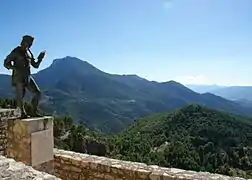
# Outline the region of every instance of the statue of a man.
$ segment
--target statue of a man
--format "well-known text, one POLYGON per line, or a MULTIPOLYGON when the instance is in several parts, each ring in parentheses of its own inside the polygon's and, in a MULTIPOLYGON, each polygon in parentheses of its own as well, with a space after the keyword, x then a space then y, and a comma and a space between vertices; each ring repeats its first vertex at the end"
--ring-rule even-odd
POLYGON ((36 117, 41 117, 41 116, 38 112, 38 104, 40 99, 41 93, 41 92, 35 81, 31 75, 30 66, 31 64, 34 68, 38 68, 40 64, 45 56, 46 51, 42 51, 37 58, 39 60, 36 62, 30 49, 33 43, 34 39, 34 37, 28 35, 24 35, 22 39, 21 44, 12 50, 10 54, 8 55, 4 61, 4 67, 12 70, 12 85, 15 87, 16 91, 16 100, 18 108, 20 108, 21 112, 21 117, 19 118, 27 118, 28 116, 26 112, 24 107, 23 98, 24 98, 26 89, 32 93, 33 93, 33 97, 31 103, 33 107, 31 116, 36 117))

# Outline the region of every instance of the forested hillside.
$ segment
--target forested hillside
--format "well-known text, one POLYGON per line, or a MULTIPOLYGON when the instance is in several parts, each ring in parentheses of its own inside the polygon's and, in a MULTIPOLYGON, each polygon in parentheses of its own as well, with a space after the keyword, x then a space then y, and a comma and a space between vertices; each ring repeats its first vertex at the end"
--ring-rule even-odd
MULTIPOLYGON (((128 128, 118 134, 111 136, 103 136, 90 130, 83 125, 77 124, 73 124, 74 120, 68 117, 55 117, 54 129, 55 143, 56 147, 68 150, 120 159, 147 163, 167 167, 173 167, 190 170, 205 171, 248 178, 252 178, 252 119, 235 115, 227 114, 196 105, 190 105, 170 113, 157 114, 137 120, 128 128)), ((1 100, 0 105, 6 108, 6 104, 14 105, 13 101, 1 100)), ((25 106, 29 110, 29 103, 25 106)))
POLYGON ((168 114, 160 114, 156 115, 136 121, 133 125, 115 138, 112 144, 114 144, 113 156, 127 160, 134 160, 151 164, 157 164, 161 166, 172 167, 213 172, 231 175, 237 175, 245 177, 252 177, 252 123, 251 119, 223 113, 195 105, 191 105, 168 114))

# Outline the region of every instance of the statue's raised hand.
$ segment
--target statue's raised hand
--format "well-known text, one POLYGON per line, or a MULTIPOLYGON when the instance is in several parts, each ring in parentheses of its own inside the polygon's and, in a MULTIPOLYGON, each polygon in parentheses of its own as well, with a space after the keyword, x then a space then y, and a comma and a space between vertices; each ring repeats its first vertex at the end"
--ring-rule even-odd
POLYGON ((46 50, 43 51, 39 54, 38 59, 39 60, 41 61, 45 56, 46 54, 46 50))

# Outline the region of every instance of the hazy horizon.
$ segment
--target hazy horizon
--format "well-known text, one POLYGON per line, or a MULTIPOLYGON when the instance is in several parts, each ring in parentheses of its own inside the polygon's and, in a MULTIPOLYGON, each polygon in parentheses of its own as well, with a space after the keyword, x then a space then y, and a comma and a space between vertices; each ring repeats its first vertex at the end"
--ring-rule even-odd
MULTIPOLYGON (((51 64, 53 59, 68 56, 74 56, 86 61, 103 71, 113 74, 134 74, 152 81, 162 82, 173 80, 183 84, 230 85, 252 85, 251 61, 252 53, 252 26, 251 22, 252 16, 252 1, 248 0, 194 0, 190 1, 180 0, 144 0, 114 1, 110 0, 97 2, 77 0, 73 1, 63 0, 59 3, 55 1, 45 0, 41 6, 41 2, 29 0, 24 3, 20 1, 11 0, 0 2, 0 22, 2 26, 0 37, 0 57, 3 61, 10 51, 18 45, 23 35, 28 34, 36 37, 32 51, 37 55, 41 50, 47 49, 47 56, 39 69, 43 69, 51 64)), ((0 65, 0 73, 11 74, 0 65)), ((32 68, 33 73, 38 71, 32 68)))

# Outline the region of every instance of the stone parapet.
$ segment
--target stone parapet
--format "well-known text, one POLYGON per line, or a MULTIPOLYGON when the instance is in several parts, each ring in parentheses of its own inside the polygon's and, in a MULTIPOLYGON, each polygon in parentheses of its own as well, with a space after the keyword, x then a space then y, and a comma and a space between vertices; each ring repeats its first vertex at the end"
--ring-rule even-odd
POLYGON ((243 178, 233 177, 226 176, 218 174, 213 174, 206 172, 201 172, 189 171, 173 168, 166 168, 155 166, 149 166, 143 163, 140 163, 124 161, 91 155, 77 153, 69 151, 65 151, 57 149, 54 149, 54 155, 55 175, 65 180, 173 180, 177 179, 190 180, 243 180, 243 178))
POLYGON ((60 178, 58 178, 49 174, 42 172, 36 170, 31 167, 27 166, 23 163, 14 161, 13 159, 8 159, 2 156, 0 156, 0 179, 3 180, 60 180, 60 178))
POLYGON ((4 109, 0 108, 0 117, 1 121, 3 119, 10 119, 14 117, 17 117, 18 115, 16 110, 14 109, 4 109))

